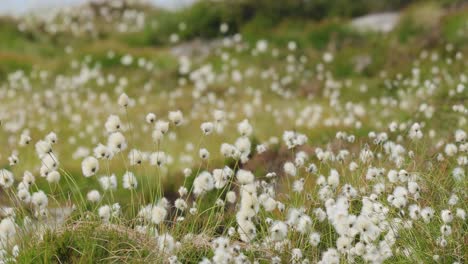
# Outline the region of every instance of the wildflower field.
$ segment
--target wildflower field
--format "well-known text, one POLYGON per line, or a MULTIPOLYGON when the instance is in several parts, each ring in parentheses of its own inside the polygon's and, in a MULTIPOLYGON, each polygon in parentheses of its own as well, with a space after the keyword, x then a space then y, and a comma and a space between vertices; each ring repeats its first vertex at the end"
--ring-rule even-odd
POLYGON ((75 7, 14 17, 0 16, 0 263, 421 263, 465 263, 468 259, 468 224, 466 217, 468 194, 468 5, 463 1, 450 0, 436 1, 272 1, 201 1, 178 11, 161 10, 141 0, 94 1, 75 7), (391 29, 371 30, 353 25, 355 17, 391 9, 399 16, 391 29))

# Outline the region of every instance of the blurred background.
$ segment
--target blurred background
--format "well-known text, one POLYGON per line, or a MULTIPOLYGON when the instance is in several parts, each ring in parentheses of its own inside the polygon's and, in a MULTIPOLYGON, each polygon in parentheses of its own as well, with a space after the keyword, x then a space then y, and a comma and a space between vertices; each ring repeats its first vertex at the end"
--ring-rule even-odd
MULTIPOLYGON (((43 12, 49 9, 53 9, 74 6, 78 6, 87 2, 90 2, 90 0, 3 0, 0 6, 0 15, 11 15, 15 16, 19 15, 23 15, 29 12, 43 12)), ((174 10, 180 8, 188 6, 196 0, 148 0, 148 3, 161 8, 170 9, 174 10)))
MULTIPOLYGON (((199 124, 211 119, 211 109, 222 108, 232 112, 232 125, 247 117, 255 123, 255 142, 264 142, 286 129, 303 129, 312 142, 325 144, 338 130, 358 124, 357 135, 365 135, 372 130, 378 130, 386 122, 424 114, 416 101, 426 104, 426 99, 415 96, 403 113, 383 106, 382 116, 362 115, 357 120, 344 118, 346 110, 334 109, 335 99, 346 105, 350 102, 374 109, 377 98, 384 97, 409 100, 413 87, 403 85, 405 76, 414 76, 416 67, 419 73, 447 76, 447 72, 462 72, 466 67, 461 55, 468 53, 468 5, 466 1, 454 0, 427 1, 419 0, 234 0, 219 1, 199 0, 114 0, 110 1, 60 0, 0 0, 0 39, 0 118, 4 125, 0 135, 0 146, 6 146, 7 153, 0 154, 0 162, 6 166, 9 152, 16 153, 18 137, 27 130, 36 141, 52 130, 65 142, 58 147, 63 156, 63 165, 74 174, 81 175, 80 160, 92 153, 93 146, 105 140, 102 127, 109 114, 117 112, 115 102, 123 91, 136 101, 132 113, 140 124, 147 113, 153 112, 164 119, 169 111, 180 110, 192 121, 182 130, 171 140, 169 149, 175 160, 168 167, 167 175, 177 180, 169 182, 174 188, 183 177, 174 177, 198 155, 192 151, 199 137, 199 124), (317 122, 309 125, 311 112, 318 115, 317 122), (346 122, 338 122, 336 116, 343 117, 346 122), (319 108, 310 110, 311 103, 319 108), (271 129, 273 123, 278 129, 271 129)), ((445 106, 448 95, 454 94, 454 78, 445 78, 452 81, 430 99, 432 104, 445 106)), ((237 138, 235 131, 227 131, 209 142, 207 149, 218 154, 220 143, 237 138)), ((27 156, 18 167, 23 170, 38 162, 34 155, 27 156)), ((440 111, 434 113, 430 123, 446 122, 447 117, 440 111)), ((137 138, 135 146, 145 146, 147 138, 137 138)), ((150 127, 141 124, 141 133, 149 133, 150 127)), ((92 184, 83 180, 80 185, 90 189, 92 184)), ((223 163, 222 158, 213 164, 223 163)))

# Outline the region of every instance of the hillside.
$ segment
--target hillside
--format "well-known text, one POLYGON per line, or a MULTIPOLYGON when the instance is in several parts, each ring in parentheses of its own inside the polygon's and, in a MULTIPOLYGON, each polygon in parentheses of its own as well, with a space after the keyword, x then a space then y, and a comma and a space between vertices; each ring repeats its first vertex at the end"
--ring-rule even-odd
POLYGON ((467 102, 468 6, 462 1, 307 1, 203 1, 180 11, 160 10, 141 1, 101 1, 45 14, 0 18, 0 168, 1 204, 0 238, 4 260, 22 263, 93 263, 100 262, 199 263, 463 263, 466 259, 467 224, 465 219, 467 188, 467 102), (362 27, 359 17, 384 11, 396 25, 378 31, 362 27))

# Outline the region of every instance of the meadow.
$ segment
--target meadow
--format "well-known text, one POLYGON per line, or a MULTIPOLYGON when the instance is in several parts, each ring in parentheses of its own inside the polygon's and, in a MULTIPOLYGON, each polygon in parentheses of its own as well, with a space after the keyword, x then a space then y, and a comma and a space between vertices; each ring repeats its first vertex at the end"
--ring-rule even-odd
POLYGON ((202 1, 180 11, 164 11, 136 0, 92 2, 81 7, 18 17, 0 17, 0 263, 431 263, 464 263, 468 258, 467 211, 468 119, 468 5, 462 1, 376 1, 372 5, 363 1, 310 1, 304 6, 296 1, 202 1), (357 16, 390 9, 400 13, 396 26, 390 32, 361 31, 350 23, 357 16))

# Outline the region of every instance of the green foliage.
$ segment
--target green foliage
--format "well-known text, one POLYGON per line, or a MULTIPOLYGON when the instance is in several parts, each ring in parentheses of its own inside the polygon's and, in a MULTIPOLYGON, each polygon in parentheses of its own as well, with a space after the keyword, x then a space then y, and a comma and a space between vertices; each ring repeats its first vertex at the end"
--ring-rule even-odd
MULTIPOLYGON (((168 43, 171 33, 177 33, 182 40, 197 38, 212 38, 220 36, 219 27, 222 22, 229 24, 229 32, 243 32, 254 35, 264 34, 285 20, 299 20, 320 21, 326 18, 340 17, 345 18, 354 17, 368 13, 399 9, 414 1, 393 0, 387 1, 378 0, 372 1, 360 0, 356 1, 342 0, 323 0, 311 1, 293 0, 281 1, 259 0, 255 1, 247 0, 236 0, 220 1, 202 0, 197 2, 192 6, 177 12, 160 12, 157 18, 158 24, 157 31, 149 28, 141 35, 128 38, 128 44, 159 44, 168 43), (179 27, 180 23, 185 23, 186 29, 181 30, 179 27)), ((317 32, 319 39, 317 45, 323 47, 326 37, 317 32)), ((333 28, 324 28, 325 33, 333 28)))
POLYGON ((462 45, 467 43, 468 39, 468 12, 458 12, 446 17, 442 19, 442 33, 443 37, 452 43, 456 45, 462 45))
POLYGON ((79 224, 73 229, 69 228, 59 232, 47 231, 40 242, 35 238, 26 242, 17 259, 17 263, 100 263, 130 261, 134 263, 142 261, 150 255, 149 250, 143 245, 132 239, 123 232, 101 227, 96 223, 88 222, 79 224))

